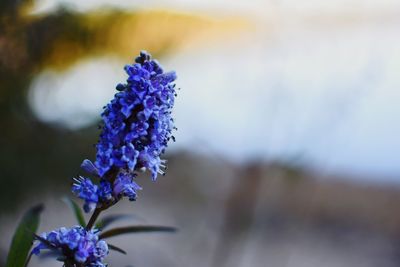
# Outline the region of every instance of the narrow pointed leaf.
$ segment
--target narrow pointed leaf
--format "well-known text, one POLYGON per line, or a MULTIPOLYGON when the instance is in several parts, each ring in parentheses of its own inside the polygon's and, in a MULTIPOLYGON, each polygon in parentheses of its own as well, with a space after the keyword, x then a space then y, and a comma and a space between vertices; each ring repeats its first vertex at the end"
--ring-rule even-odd
POLYGON ((82 211, 79 206, 78 204, 68 197, 64 197, 63 200, 66 204, 70 207, 74 214, 78 223, 83 227, 87 226, 86 225, 85 219, 83 215, 82 211))
POLYGON ((108 244, 108 248, 111 250, 113 250, 121 253, 125 255, 128 253, 124 250, 114 245, 110 244, 108 244))
POLYGON ((6 267, 23 267, 28 260, 29 252, 33 243, 34 237, 32 233, 36 232, 38 228, 40 219, 40 214, 43 209, 43 205, 38 205, 33 207, 25 213, 16 230, 14 234, 9 252, 7 259, 6 267))
POLYGON ((100 235, 100 238, 107 238, 125 234, 132 233, 154 232, 175 232, 178 230, 177 229, 173 227, 159 226, 127 226, 129 227, 124 227, 114 228, 104 232, 100 235))
POLYGON ((111 215, 105 216, 99 220, 96 224, 95 228, 99 229, 103 229, 115 222, 120 220, 132 217, 131 215, 123 214, 115 214, 111 215))

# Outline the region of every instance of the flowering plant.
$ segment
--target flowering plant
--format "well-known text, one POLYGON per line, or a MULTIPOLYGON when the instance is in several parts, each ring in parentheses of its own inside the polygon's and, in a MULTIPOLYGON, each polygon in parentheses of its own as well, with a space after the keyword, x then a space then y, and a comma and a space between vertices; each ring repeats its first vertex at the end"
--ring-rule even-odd
POLYGON ((107 265, 104 261, 110 250, 126 253, 122 249, 105 242, 108 237, 128 233, 148 231, 174 231, 174 228, 158 226, 132 226, 116 228, 104 231, 107 226, 117 218, 109 217, 98 220, 100 213, 110 208, 125 197, 132 201, 136 200, 138 191, 143 189, 136 182, 140 172, 149 171, 153 180, 160 174, 164 175, 165 163, 160 157, 164 152, 170 139, 174 139, 172 132, 175 128, 171 115, 176 95, 174 82, 176 78, 175 72, 165 72, 157 61, 152 59, 149 53, 142 51, 133 64, 124 66, 128 77, 126 83, 116 85, 117 92, 112 100, 105 107, 101 115, 102 121, 100 138, 96 146, 96 157, 93 162, 87 159, 83 161, 81 167, 91 177, 81 176, 73 179, 72 191, 76 196, 84 201, 83 210, 92 214, 87 224, 78 205, 70 199, 65 199, 76 215, 79 225, 68 228, 64 227, 38 235, 34 234, 38 227, 41 206, 33 207, 23 218, 14 236, 7 262, 7 267, 18 267, 27 266, 32 255, 39 255, 44 250, 49 251, 53 254, 67 267, 102 267, 107 265), (33 240, 35 245, 31 250, 33 240))

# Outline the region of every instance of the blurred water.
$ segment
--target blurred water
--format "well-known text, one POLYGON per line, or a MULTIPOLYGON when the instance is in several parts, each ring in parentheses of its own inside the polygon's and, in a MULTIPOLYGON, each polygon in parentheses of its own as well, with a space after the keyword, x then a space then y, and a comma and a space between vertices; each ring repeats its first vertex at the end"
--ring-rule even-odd
MULTIPOLYGON (((399 21, 389 23, 372 21, 367 23, 351 23, 345 26, 338 25, 329 27, 304 23, 290 24, 259 24, 257 30, 219 43, 205 43, 203 48, 194 50, 189 48, 163 59, 166 69, 176 69, 179 77, 178 84, 184 89, 179 92, 176 110, 179 143, 172 145, 173 149, 184 149, 202 153, 214 153, 240 162, 255 158, 293 160, 331 172, 348 172, 374 180, 378 175, 381 181, 396 181, 400 170, 400 161, 395 152, 400 149, 398 116, 400 111, 398 104, 400 80, 398 73, 400 69, 399 34, 399 21)), ((59 123, 71 128, 83 127, 93 122, 104 104, 113 94, 114 87, 123 77, 122 67, 124 63, 103 58, 83 62, 65 73, 45 72, 39 76, 33 84, 31 95, 31 105, 38 116, 45 121, 59 123), (41 97, 51 91, 45 98, 41 97)))
MULTIPOLYGON (((197 138, 219 152, 230 157, 240 158, 263 157, 277 158, 299 157, 301 161, 312 162, 327 169, 347 171, 372 175, 398 175, 400 170, 398 158, 393 154, 400 148, 396 138, 400 132, 397 116, 400 112, 398 105, 400 80, 397 74, 400 64, 400 59, 397 45, 399 24, 394 25, 372 25, 343 29, 295 29, 291 30, 279 29, 269 35, 259 35, 253 38, 246 36, 244 41, 226 44, 216 48, 181 57, 183 64, 195 66, 196 72, 189 68, 181 68, 182 88, 191 88, 182 92, 183 101, 177 107, 182 114, 196 114, 196 124, 191 123, 192 134, 187 135, 191 147, 201 148, 203 144, 196 145, 197 138)), ((193 119, 186 115, 185 126, 193 119)), ((181 140, 180 145, 186 144, 181 140)))

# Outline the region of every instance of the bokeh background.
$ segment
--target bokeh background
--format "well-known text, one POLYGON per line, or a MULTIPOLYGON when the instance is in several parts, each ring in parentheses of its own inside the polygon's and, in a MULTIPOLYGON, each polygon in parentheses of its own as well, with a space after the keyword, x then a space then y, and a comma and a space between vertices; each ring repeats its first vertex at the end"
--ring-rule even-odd
MULTIPOLYGON (((149 50, 168 69, 177 70, 180 90, 176 105, 177 142, 172 144, 166 155, 169 161, 169 172, 155 183, 142 176, 139 182, 144 188, 137 203, 123 202, 107 213, 129 213, 133 216, 120 224, 144 223, 176 226, 181 230, 176 234, 147 234, 116 238, 112 241, 128 251, 127 257, 111 253, 108 259, 110 266, 134 266, 287 267, 400 266, 400 158, 397 153, 400 149, 400 2, 396 0, 256 0, 238 1, 216 0, 112 0, 1 0, 0 5, 0 211, 0 267, 4 263, 14 228, 22 213, 31 205, 42 202, 46 204, 40 230, 47 231, 62 225, 70 226, 75 223, 69 210, 59 199, 69 193, 71 178, 81 173, 79 166, 84 157, 93 159, 101 108, 115 93, 115 84, 124 80, 123 65, 130 62, 141 49, 149 50)), ((58 262, 34 258, 30 266, 60 266, 58 262)))

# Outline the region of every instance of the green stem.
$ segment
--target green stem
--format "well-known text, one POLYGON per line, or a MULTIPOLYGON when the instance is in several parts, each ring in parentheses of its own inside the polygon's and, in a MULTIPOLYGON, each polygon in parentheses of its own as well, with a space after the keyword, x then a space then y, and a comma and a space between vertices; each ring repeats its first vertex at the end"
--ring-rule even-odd
MULTIPOLYGON (((100 207, 96 207, 96 208, 93 213, 86 226, 86 230, 91 230, 93 227, 98 217, 102 211, 106 209, 115 204, 115 202, 110 204, 111 203, 105 204, 103 203, 100 207)), ((118 173, 114 170, 113 170, 108 174, 107 179, 113 183, 117 174, 118 173)))
POLYGON ((91 230, 94 225, 98 217, 103 210, 104 209, 100 208, 97 207, 94 211, 91 217, 90 218, 90 219, 86 226, 86 230, 91 230))

